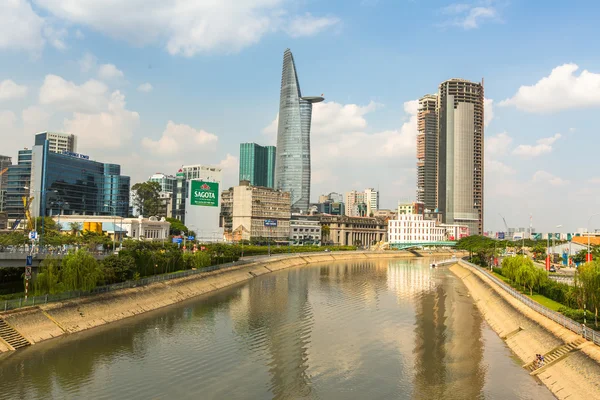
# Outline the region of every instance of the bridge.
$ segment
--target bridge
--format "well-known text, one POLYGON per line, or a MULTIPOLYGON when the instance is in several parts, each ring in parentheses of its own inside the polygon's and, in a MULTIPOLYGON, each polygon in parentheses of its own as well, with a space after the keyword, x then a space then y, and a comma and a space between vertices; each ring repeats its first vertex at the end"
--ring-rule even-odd
MULTIPOLYGON (((25 267, 26 265, 27 256, 32 255, 32 267, 37 268, 43 259, 50 257, 60 259, 64 257, 65 253, 37 253, 31 254, 27 252, 0 252, 0 268, 16 268, 25 267)), ((94 257, 98 260, 102 260, 110 254, 94 254, 94 257)))
POLYGON ((399 243, 389 243, 390 248, 402 250, 413 248, 424 247, 455 247, 457 243, 456 241, 438 241, 434 242, 428 241, 430 242, 421 242, 399 243))

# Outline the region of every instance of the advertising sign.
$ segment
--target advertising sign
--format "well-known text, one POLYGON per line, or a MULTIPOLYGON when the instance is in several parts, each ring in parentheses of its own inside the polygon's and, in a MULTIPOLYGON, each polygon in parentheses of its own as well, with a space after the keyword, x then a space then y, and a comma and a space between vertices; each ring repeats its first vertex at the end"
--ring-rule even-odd
POLYGON ((532 236, 532 240, 541 240, 542 238, 542 234, 540 233, 533 233, 532 236))
POLYGON ((197 206, 218 207, 219 183, 217 182, 208 182, 196 180, 191 181, 191 185, 190 204, 193 206, 197 206))
POLYGON ((264 221, 264 226, 267 227, 277 227, 277 220, 269 219, 265 220, 264 221))
POLYGON ((179 237, 174 237, 172 240, 173 243, 175 243, 179 244, 183 242, 183 239, 179 237))
POLYGON ((554 236, 556 240, 560 240, 560 233, 555 233, 554 236))
POLYGON ((567 233, 567 241, 571 241, 573 237, 573 235, 571 233, 567 233))
POLYGON ((26 257, 26 266, 32 266, 33 256, 29 255, 27 256, 26 257))
POLYGON ((31 266, 27 266, 25 269, 25 279, 27 280, 31 279, 32 275, 32 268, 31 266))
POLYGON ((501 240, 504 240, 505 238, 505 233, 503 232, 498 232, 497 234, 497 238, 501 240))

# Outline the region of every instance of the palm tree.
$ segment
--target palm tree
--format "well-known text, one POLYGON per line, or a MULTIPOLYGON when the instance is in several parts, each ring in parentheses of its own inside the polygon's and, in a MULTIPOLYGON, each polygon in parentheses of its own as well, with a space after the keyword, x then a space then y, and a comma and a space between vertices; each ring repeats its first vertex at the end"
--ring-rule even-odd
POLYGON ((81 228, 79 223, 77 222, 71 222, 69 225, 72 235, 77 236, 78 233, 81 232, 81 228))

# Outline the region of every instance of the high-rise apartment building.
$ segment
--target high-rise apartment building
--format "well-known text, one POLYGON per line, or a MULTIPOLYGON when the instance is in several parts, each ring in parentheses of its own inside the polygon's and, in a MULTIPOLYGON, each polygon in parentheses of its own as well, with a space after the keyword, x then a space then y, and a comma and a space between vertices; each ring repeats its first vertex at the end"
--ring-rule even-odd
POLYGON ((367 208, 367 215, 371 217, 373 213, 379 209, 379 192, 376 190, 372 188, 367 188, 369 189, 365 189, 365 193, 364 200, 366 204, 367 208))
POLYGON ((346 201, 345 202, 345 215, 353 217, 367 216, 367 207, 365 199, 365 192, 361 192, 354 190, 345 194, 346 201))
POLYGON ((274 187, 275 164, 276 150, 276 146, 261 146, 255 143, 240 143, 240 150, 239 181, 249 181, 251 185, 272 188, 274 187))
POLYGON ((8 167, 12 165, 12 157, 0 155, 0 211, 4 211, 4 205, 5 199, 6 189, 8 178, 8 167))
POLYGON ((291 193, 292 210, 307 211, 309 207, 311 178, 310 139, 312 104, 323 101, 324 97, 302 97, 294 59, 290 50, 286 49, 284 53, 280 99, 275 172, 275 188, 291 193))
POLYGON ((61 133, 53 132, 43 132, 35 135, 35 145, 43 146, 46 140, 49 142, 49 151, 54 153, 71 152, 77 152, 76 136, 72 134, 61 133))
POLYGON ((10 166, 5 174, 7 175, 7 180, 5 196, 4 211, 7 212, 9 223, 13 223, 16 221, 21 221, 25 219, 25 214, 23 202, 23 197, 28 195, 31 176, 31 164, 32 150, 28 149, 23 149, 18 152, 17 164, 10 166))
POLYGON ((172 175, 167 175, 163 173, 157 173, 153 175, 147 180, 150 182, 154 182, 159 183, 161 187, 160 191, 166 193, 173 193, 176 181, 176 177, 172 175))
POLYGON ((437 207, 437 177, 438 157, 437 146, 438 138, 437 95, 426 95, 419 100, 419 104, 417 118, 418 129, 417 140, 417 201, 424 203, 426 208, 434 211, 437 207))
POLYGON ((484 90, 483 83, 476 83, 461 79, 451 79, 441 83, 439 87, 438 120, 439 137, 438 142, 438 195, 437 204, 444 223, 449 224, 467 225, 471 234, 483 234, 483 217, 484 207, 483 203, 484 147, 484 90))

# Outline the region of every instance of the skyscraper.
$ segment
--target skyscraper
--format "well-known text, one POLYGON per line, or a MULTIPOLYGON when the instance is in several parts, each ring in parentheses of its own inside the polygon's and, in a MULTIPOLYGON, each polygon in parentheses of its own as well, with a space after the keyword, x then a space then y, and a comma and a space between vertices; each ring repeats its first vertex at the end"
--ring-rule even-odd
POLYGON ((438 138, 437 95, 426 95, 419 100, 419 105, 417 118, 418 124, 417 147, 417 201, 424 203, 426 208, 433 211, 437 206, 437 167, 438 161, 437 146, 438 138))
POLYGON ((8 181, 8 167, 12 165, 12 157, 0 155, 0 211, 4 211, 4 203, 7 183, 8 181))
POLYGON ((438 122, 439 135, 438 146, 438 207, 444 223, 467 225, 471 233, 479 235, 483 233, 483 170, 484 166, 483 153, 484 127, 484 90, 483 83, 476 83, 461 79, 451 79, 441 83, 439 87, 438 122))
POLYGON ((61 133, 53 132, 43 132, 35 135, 35 145, 39 145, 43 146, 45 141, 48 140, 49 144, 49 152, 60 153, 64 151, 73 152, 77 152, 76 140, 76 136, 72 134, 61 133))
POLYGON ((157 173, 153 175, 147 180, 150 182, 154 182, 158 183, 161 187, 160 191, 167 193, 173 193, 176 182, 176 177, 171 175, 167 175, 163 173, 157 173))
POLYGON ((280 98, 280 102, 275 170, 275 188, 291 193, 292 210, 298 210, 307 211, 309 206, 311 177, 310 146, 310 136, 312 109, 312 104, 323 101, 324 97, 302 97, 294 59, 290 50, 286 49, 284 54, 280 98))
POLYGON ((253 143, 240 143, 240 154, 239 181, 245 180, 249 181, 251 185, 272 188, 274 187, 274 178, 276 150, 275 146, 263 146, 253 143))
POLYGON ((367 188, 369 189, 365 189, 365 194, 364 198, 367 208, 367 216, 372 216, 370 215, 379 209, 379 192, 376 190, 372 188, 367 188))

